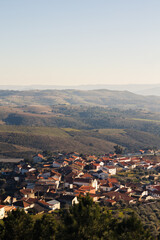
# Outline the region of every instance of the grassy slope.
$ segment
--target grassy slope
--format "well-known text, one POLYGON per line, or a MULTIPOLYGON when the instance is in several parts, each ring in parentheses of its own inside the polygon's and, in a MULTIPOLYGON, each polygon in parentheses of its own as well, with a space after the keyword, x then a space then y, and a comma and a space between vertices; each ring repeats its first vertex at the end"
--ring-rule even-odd
POLYGON ((29 135, 33 134, 34 135, 51 136, 58 137, 68 137, 68 134, 62 129, 53 128, 49 127, 37 127, 21 126, 4 125, 1 125, 0 128, 0 133, 16 133, 29 135))
POLYGON ((35 152, 40 150, 65 151, 77 151, 81 153, 95 153, 99 154, 113 151, 116 144, 118 144, 130 150, 137 150, 143 147, 154 146, 159 147, 160 138, 148 133, 138 131, 118 129, 113 129, 87 130, 80 130, 68 128, 64 128, 38 127, 12 126, 0 126, 0 145, 1 151, 15 153, 19 151, 21 152, 30 151, 35 152))
MULTIPOLYGON (((46 150, 61 151, 72 151, 76 150, 80 152, 84 152, 88 153, 95 152, 104 152, 113 150, 113 145, 116 144, 104 140, 98 139, 94 137, 87 132, 87 133, 83 133, 83 131, 71 129, 63 129, 44 127, 36 127, 14 126, 0 126, 0 142, 4 142, 8 144, 23 146, 30 148, 46 150), (87 134, 87 137, 83 137, 87 134)), ((13 147, 11 150, 14 151, 13 147)), ((10 147, 10 145, 7 146, 10 147)))
POLYGON ((150 133, 146 132, 128 129, 123 130, 121 129, 114 129, 112 133, 112 129, 104 129, 100 130, 99 130, 106 140, 111 141, 112 143, 112 141, 127 148, 130 151, 137 151, 137 150, 142 148, 142 149, 146 147, 146 148, 149 147, 150 148, 155 147, 159 148, 160 146, 160 137, 150 133))

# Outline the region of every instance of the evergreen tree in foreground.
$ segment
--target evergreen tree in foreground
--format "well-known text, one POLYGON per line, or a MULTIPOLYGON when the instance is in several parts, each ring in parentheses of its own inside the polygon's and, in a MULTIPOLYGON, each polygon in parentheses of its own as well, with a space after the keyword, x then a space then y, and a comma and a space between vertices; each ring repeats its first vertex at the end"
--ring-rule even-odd
POLYGON ((67 209, 60 210, 58 213, 49 214, 45 214, 39 219, 33 221, 30 215, 25 213, 24 211, 18 209, 9 214, 8 217, 3 220, 3 224, 0 224, 0 239, 3 240, 70 240, 153 240, 154 238, 149 232, 145 230, 140 220, 136 218, 134 214, 128 218, 124 218, 120 220, 114 218, 111 213, 108 212, 97 204, 96 205, 88 195, 79 199, 79 203, 67 209))
POLYGON ((40 240, 45 240, 43 239, 50 240, 55 240, 56 238, 57 227, 57 223, 54 216, 53 215, 45 214, 44 214, 42 218, 36 221, 34 226, 33 233, 33 239, 40 240))
POLYGON ((68 239, 73 240, 73 239, 82 240, 80 239, 86 240, 91 239, 89 240, 96 239, 109 239, 111 228, 115 221, 108 212, 106 212, 102 211, 102 210, 98 204, 94 204, 92 199, 88 196, 86 198, 82 197, 80 200, 79 204, 75 205, 68 210, 67 211, 63 211, 61 218, 63 223, 63 229, 62 233, 63 237, 61 237, 61 239, 68 240, 68 239))
POLYGON ((3 234, 2 233, 3 238, 1 239, 10 240, 25 240, 32 239, 33 221, 30 215, 25 213, 24 210, 21 210, 17 209, 16 211, 12 211, 12 213, 9 213, 8 217, 3 220, 4 221, 4 225, 3 234))

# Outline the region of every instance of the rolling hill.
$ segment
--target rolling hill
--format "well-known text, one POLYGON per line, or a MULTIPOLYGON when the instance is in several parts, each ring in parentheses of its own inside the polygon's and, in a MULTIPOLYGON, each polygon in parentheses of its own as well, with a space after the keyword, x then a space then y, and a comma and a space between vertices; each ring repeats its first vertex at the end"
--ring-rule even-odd
POLYGON ((160 97, 146 97, 138 95, 125 91, 96 90, 90 91, 68 90, 46 90, 42 91, 36 90, 31 91, 0 91, 0 150, 6 154, 18 154, 18 152, 35 152, 40 150, 63 151, 75 151, 89 153, 101 153, 112 152, 116 144, 120 145, 127 151, 136 151, 142 148, 153 147, 160 148, 160 97))
POLYGON ((143 96, 139 95, 126 91, 117 91, 107 90, 101 89, 103 90, 92 90, 88 91, 72 90, 41 90, 43 91, 38 90, 26 91, 14 91, 0 90, 0 106, 11 106, 34 105, 46 105, 48 106, 60 104, 69 105, 98 106, 103 106, 112 108, 114 107, 122 109, 145 109, 156 112, 156 111, 160 111, 160 97, 150 96, 143 96))

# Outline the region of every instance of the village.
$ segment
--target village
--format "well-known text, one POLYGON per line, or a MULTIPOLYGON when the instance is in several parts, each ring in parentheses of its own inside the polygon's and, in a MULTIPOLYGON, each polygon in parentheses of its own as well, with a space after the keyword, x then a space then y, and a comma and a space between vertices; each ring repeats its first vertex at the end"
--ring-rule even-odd
POLYGON ((103 206, 115 207, 124 204, 131 206, 140 203, 147 203, 151 201, 158 201, 160 198, 160 162, 159 157, 154 154, 150 155, 144 154, 144 150, 139 150, 141 151, 139 155, 124 156, 113 153, 100 156, 80 154, 76 152, 68 153, 64 153, 48 154, 47 151, 34 155, 31 161, 26 161, 22 160, 17 163, 15 163, 13 169, 1 169, 0 176, 0 219, 6 218, 8 213, 18 208, 22 209, 26 212, 32 214, 50 213, 61 208, 66 208, 78 203, 78 199, 89 194, 93 201, 98 203, 103 206))

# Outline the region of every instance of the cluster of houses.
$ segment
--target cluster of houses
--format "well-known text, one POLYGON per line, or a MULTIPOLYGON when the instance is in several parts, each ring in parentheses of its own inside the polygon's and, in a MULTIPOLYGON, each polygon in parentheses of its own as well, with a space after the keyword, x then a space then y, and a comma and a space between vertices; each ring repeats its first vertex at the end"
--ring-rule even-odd
POLYGON ((27 212, 35 214, 55 211, 63 207, 67 207, 78 203, 79 196, 83 197, 89 194, 93 201, 98 202, 103 205, 113 206, 118 203, 134 204, 138 201, 147 201, 151 199, 156 199, 160 198, 160 183, 144 185, 143 184, 130 182, 122 184, 120 180, 118 181, 115 175, 121 171, 127 171, 131 169, 140 168, 147 170, 156 169, 158 173, 160 168, 160 163, 157 161, 148 160, 140 156, 125 157, 123 156, 118 157, 114 154, 110 154, 102 156, 83 156, 76 152, 65 154, 60 153, 55 156, 49 157, 38 154, 33 157, 33 161, 29 164, 23 161, 19 162, 12 171, 7 171, 1 172, 1 177, 4 181, 1 185, 1 189, 4 189, 4 192, 0 194, 0 220, 7 216, 8 212, 12 211, 17 208, 23 209, 27 212))

